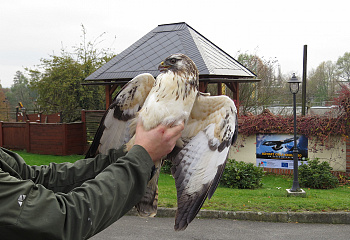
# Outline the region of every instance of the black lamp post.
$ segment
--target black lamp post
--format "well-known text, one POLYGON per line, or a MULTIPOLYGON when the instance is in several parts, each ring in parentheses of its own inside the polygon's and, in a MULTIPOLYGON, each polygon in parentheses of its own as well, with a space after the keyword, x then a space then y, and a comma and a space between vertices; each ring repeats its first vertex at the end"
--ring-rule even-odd
POLYGON ((296 123, 296 94, 298 93, 299 89, 299 84, 301 83, 295 75, 295 73, 294 72, 292 77, 288 82, 290 85, 290 90, 293 95, 293 105, 294 125, 294 138, 293 157, 293 170, 294 174, 293 185, 291 189, 289 190, 292 192, 301 192, 298 179, 298 156, 297 139, 296 134, 297 136, 296 123))

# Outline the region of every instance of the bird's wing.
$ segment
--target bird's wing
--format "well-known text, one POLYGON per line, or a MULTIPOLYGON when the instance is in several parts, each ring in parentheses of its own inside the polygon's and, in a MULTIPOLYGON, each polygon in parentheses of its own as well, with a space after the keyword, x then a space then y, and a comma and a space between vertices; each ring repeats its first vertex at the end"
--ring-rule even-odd
POLYGON ((85 157, 95 157, 98 153, 107 154, 108 150, 112 148, 119 148, 130 140, 133 135, 133 130, 129 128, 132 121, 136 116, 136 113, 139 111, 153 86, 155 81, 154 77, 151 74, 145 73, 137 76, 127 83, 117 95, 105 113, 101 120, 100 125, 96 133, 92 144, 85 157))
POLYGON ((200 94, 196 99, 187 124, 183 132, 182 137, 185 144, 172 161, 173 161, 172 173, 175 180, 177 191, 177 197, 178 207, 175 220, 175 230, 184 230, 187 226, 194 218, 199 211, 207 197, 210 199, 214 193, 224 170, 226 161, 230 147, 236 139, 238 130, 237 121, 237 111, 234 102, 226 96, 207 96, 200 94))

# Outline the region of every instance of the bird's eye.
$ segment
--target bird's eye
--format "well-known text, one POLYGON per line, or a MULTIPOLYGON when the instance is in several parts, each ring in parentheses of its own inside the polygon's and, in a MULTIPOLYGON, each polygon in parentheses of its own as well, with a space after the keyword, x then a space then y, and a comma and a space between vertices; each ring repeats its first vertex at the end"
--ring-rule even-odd
POLYGON ((174 58, 173 58, 169 60, 171 64, 175 64, 177 60, 174 58))

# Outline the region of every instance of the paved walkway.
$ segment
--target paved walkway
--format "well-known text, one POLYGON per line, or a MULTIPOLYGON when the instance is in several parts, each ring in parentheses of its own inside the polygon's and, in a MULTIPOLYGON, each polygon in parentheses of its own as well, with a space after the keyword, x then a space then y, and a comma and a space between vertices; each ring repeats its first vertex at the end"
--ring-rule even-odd
POLYGON ((92 240, 110 240, 114 239, 131 240, 185 240, 189 239, 194 240, 213 240, 211 239, 225 240, 301 240, 305 239, 310 240, 349 239, 350 233, 350 226, 346 224, 316 224, 294 223, 278 223, 251 221, 241 221, 226 219, 194 219, 185 231, 177 232, 173 230, 174 218, 163 218, 159 217, 153 218, 143 218, 136 216, 125 216, 103 231, 92 238, 92 240))

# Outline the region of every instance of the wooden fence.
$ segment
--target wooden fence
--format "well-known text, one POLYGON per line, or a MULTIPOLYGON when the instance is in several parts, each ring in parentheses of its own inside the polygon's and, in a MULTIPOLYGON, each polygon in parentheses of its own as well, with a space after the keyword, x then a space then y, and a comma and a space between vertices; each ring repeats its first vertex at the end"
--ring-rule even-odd
POLYGON ((84 126, 83 122, 75 123, 38 123, 28 122, 24 123, 16 122, 18 123, 0 122, 0 146, 9 149, 25 150, 31 153, 61 155, 84 154, 86 149, 86 138, 84 126))
MULTIPOLYGON (((82 110, 82 122, 77 123, 40 123, 43 119, 47 122, 48 117, 46 115, 34 116, 34 114, 30 115, 30 118, 26 118, 26 122, 0 122, 0 146, 8 149, 21 150, 25 150, 31 153, 61 155, 84 154, 88 148, 89 144, 93 139, 100 123, 100 121, 105 111, 103 110, 96 110, 90 111, 82 110)), ((53 115, 48 118, 53 121, 60 120, 60 115, 56 114, 58 118, 53 115)))
POLYGON ((61 113, 49 114, 36 113, 28 114, 17 111, 16 114, 16 122, 25 122, 30 121, 28 122, 47 123, 62 123, 62 115, 61 113))
POLYGON ((86 138, 89 143, 93 141, 95 134, 100 124, 100 122, 105 112, 105 110, 82 110, 81 114, 82 122, 86 125, 84 126, 86 133, 86 138))

